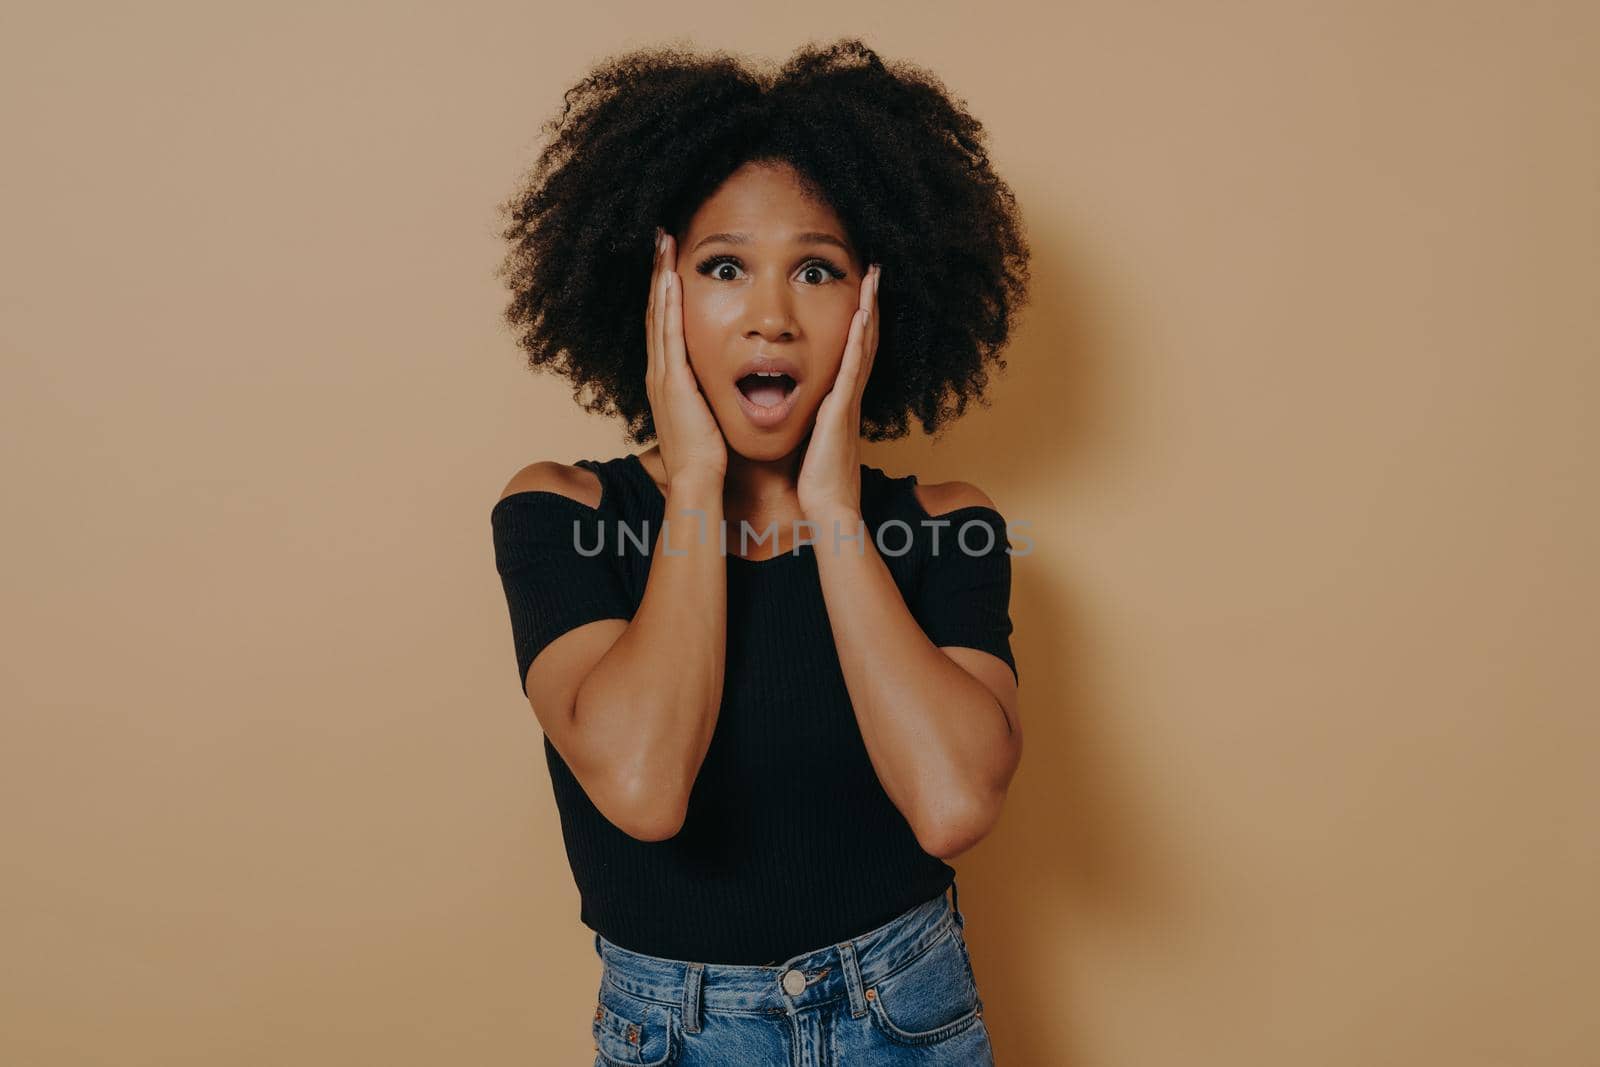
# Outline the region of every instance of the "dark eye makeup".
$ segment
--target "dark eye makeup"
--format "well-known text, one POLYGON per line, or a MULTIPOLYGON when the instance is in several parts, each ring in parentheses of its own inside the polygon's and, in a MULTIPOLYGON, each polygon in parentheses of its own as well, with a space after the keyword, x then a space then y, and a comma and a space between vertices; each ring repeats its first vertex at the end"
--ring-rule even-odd
MULTIPOLYGON (((728 254, 717 254, 708 257, 696 265, 696 272, 710 277, 721 266, 728 263, 743 270, 743 263, 738 257, 728 254)), ((847 277, 847 272, 828 259, 821 257, 812 257, 801 266, 802 271, 817 269, 822 270, 835 280, 841 280, 847 277)), ((826 284, 818 281, 817 285, 826 284)))

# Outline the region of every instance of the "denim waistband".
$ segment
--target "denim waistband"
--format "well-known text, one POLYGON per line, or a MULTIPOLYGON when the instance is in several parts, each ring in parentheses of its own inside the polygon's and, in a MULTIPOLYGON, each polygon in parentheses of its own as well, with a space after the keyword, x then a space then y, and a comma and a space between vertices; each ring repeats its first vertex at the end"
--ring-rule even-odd
POLYGON ((703 1010, 754 1013, 790 1013, 841 998, 848 999, 852 1016, 859 1018, 867 1012, 865 991, 921 954, 951 928, 965 927, 952 882, 948 905, 944 892, 870 931, 840 943, 797 955, 778 965, 711 964, 656 957, 624 949, 595 933, 595 951, 604 964, 603 980, 634 996, 683 1009, 684 1031, 698 1033, 703 1010))

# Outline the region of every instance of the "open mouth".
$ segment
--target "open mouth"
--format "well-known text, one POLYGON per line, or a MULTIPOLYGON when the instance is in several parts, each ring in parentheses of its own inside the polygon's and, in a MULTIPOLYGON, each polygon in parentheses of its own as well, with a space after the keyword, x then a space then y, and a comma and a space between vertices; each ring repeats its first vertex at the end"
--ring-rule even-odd
POLYGON ((736 386, 744 397, 759 409, 775 409, 780 408, 796 387, 796 381, 785 373, 758 373, 745 375, 736 382, 736 386))

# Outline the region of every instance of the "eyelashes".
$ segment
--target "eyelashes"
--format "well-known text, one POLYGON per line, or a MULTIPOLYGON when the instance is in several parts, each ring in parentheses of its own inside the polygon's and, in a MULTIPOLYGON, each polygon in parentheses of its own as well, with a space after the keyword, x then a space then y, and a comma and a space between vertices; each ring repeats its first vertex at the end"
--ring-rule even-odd
MULTIPOLYGON (((743 271, 743 264, 737 257, 727 254, 718 254, 707 257, 695 266, 697 273, 710 277, 723 265, 731 265, 743 271)), ((801 271, 820 270, 836 281, 847 277, 847 272, 823 257, 813 257, 801 266, 801 271)), ((820 287, 828 282, 816 282, 813 287, 820 287)), ((732 280, 719 278, 715 280, 732 280)))

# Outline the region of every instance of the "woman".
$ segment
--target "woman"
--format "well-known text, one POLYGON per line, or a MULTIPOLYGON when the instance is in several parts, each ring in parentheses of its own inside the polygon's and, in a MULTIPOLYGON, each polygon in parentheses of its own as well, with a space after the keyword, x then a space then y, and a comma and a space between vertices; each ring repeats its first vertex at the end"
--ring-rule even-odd
POLYGON ((609 459, 534 463, 513 476, 490 515, 523 688, 540 723, 569 861, 603 970, 592 1025, 598 1064, 981 1064, 993 1061, 948 863, 992 828, 1021 753, 1016 670, 1009 643, 1010 558, 1005 521, 987 496, 967 483, 922 484, 861 463, 859 442, 903 436, 912 413, 931 433, 981 394, 1025 295, 1027 250, 1012 197, 981 149, 982 130, 927 73, 884 63, 857 40, 803 50, 772 76, 725 58, 645 50, 608 61, 570 92, 550 145, 508 209, 510 317, 533 364, 568 376, 586 409, 621 417, 643 452, 609 459))

